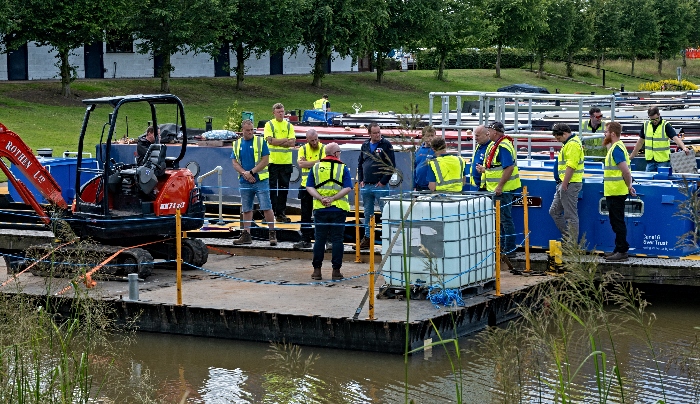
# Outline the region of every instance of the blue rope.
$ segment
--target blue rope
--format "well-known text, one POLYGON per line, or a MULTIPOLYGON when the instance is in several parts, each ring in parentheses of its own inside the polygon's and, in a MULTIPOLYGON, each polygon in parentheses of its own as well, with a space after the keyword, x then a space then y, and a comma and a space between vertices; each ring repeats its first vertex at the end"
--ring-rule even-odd
POLYGON ((458 306, 464 306, 464 302, 461 295, 461 291, 454 289, 444 289, 439 287, 435 287, 431 286, 428 290, 428 298, 432 304, 437 308, 435 309, 440 309, 440 305, 447 307, 448 306, 452 305, 452 302, 458 306))

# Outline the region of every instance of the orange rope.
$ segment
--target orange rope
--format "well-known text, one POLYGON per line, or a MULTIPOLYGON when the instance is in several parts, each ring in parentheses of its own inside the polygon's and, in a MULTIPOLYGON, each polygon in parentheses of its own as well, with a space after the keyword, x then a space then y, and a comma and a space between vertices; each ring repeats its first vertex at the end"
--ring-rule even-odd
MULTIPOLYGON (((92 275, 113 259, 118 255, 124 251, 135 248, 165 241, 173 239, 171 238, 169 239, 159 240, 134 246, 126 247, 119 250, 113 254, 89 271, 84 274, 79 276, 76 280, 76 283, 83 280, 87 288, 92 288, 97 284, 91 277, 92 275)), ((60 291, 55 295, 61 295, 69 290, 73 287, 73 284, 70 284, 60 291)))
POLYGON ((20 272, 13 275, 13 277, 7 280, 0 285, 0 288, 5 286, 16 279, 22 274, 30 269, 46 258, 52 254, 57 250, 67 245, 74 243, 77 239, 73 240, 60 245, 37 260, 29 266, 20 272))
POLYGON ((207 247, 212 250, 213 250, 232 256, 237 256, 236 254, 229 252, 219 248, 208 245, 207 247))

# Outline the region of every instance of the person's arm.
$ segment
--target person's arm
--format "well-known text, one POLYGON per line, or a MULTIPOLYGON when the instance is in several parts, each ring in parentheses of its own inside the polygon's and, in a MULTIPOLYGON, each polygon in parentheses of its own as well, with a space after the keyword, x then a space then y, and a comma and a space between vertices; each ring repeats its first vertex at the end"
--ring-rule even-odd
POLYGON ((644 143, 644 138, 640 137, 636 143, 632 152, 629 156, 631 160, 632 159, 635 158, 638 154, 639 150, 641 149, 644 143))
POLYGON ((565 175, 563 181, 562 179, 561 188, 564 192, 568 189, 568 185, 573 175, 575 170, 571 167, 567 165, 565 175))
POLYGON ((429 187, 430 191, 434 192, 436 189, 436 182, 429 182, 428 185, 428 189, 429 187))
POLYGON ((256 181, 254 175, 250 171, 246 171, 242 166, 236 158, 232 159, 232 164, 235 171, 247 181, 250 183, 255 183, 256 181))
POLYGON ((297 162, 300 168, 307 169, 308 169, 312 168, 315 164, 319 162, 321 160, 310 160, 312 161, 307 160, 305 154, 304 156, 304 152, 305 148, 303 147, 299 149, 299 156, 297 162))
POLYGON ((624 161, 623 161, 618 164, 618 167, 622 173, 622 176, 628 189, 630 195, 635 196, 636 196, 636 190, 633 188, 632 183, 632 177, 631 172, 626 162, 624 161))
POLYGON ((360 185, 360 187, 364 187, 363 174, 363 164, 365 156, 364 144, 362 144, 358 159, 357 174, 357 179, 360 185))
MULTIPOLYGON (((396 167, 395 157, 393 147, 389 141, 384 141, 385 145, 388 146, 382 149, 385 154, 382 159, 385 163, 389 164, 392 169, 396 167)), ((377 185, 378 186, 383 186, 388 184, 391 179, 393 172, 384 175, 377 185)))

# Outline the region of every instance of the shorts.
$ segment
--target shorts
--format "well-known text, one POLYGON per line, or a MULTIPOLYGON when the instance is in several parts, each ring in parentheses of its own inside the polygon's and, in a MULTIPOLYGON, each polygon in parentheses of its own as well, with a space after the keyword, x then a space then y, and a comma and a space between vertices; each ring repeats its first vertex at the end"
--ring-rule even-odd
POLYGON ((242 212, 248 212, 253 210, 254 204, 254 197, 257 195, 259 205, 259 209, 264 211, 272 209, 270 196, 269 179, 267 179, 251 184, 243 181, 240 185, 242 212))

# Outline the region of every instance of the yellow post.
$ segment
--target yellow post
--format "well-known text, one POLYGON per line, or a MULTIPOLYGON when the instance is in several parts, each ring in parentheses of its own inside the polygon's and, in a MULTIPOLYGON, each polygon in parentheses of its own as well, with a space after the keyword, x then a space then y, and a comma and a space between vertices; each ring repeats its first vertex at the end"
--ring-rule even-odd
POLYGON ((529 272, 531 268, 530 265, 529 235, 529 221, 528 208, 529 204, 528 201, 528 197, 527 186, 523 186, 523 198, 524 220, 524 230, 525 238, 524 242, 525 254, 525 272, 529 272))
POLYGON ((181 224, 181 213, 179 207, 176 211, 176 268, 177 299, 177 305, 182 305, 182 292, 181 269, 182 262, 181 255, 181 243, 182 239, 181 224))
POLYGON ((496 199, 495 212, 495 228, 496 232, 495 237, 495 254, 496 258, 495 279, 496 277, 495 288, 496 288, 495 293, 496 296, 501 296, 500 287, 500 280, 501 258, 500 233, 500 201, 496 199))
POLYGON ((370 234, 369 241, 370 239, 369 264, 369 308, 368 306, 369 315, 368 320, 375 320, 374 309, 374 301, 375 297, 374 292, 374 278, 375 280, 374 271, 375 269, 374 264, 375 252, 374 248, 375 228, 375 217, 373 214, 370 219, 370 234))
POLYGON ((360 258, 361 254, 360 247, 360 238, 359 215, 359 183, 356 182, 354 188, 355 217, 356 237, 356 253, 355 262, 360 263, 362 262, 360 258))

